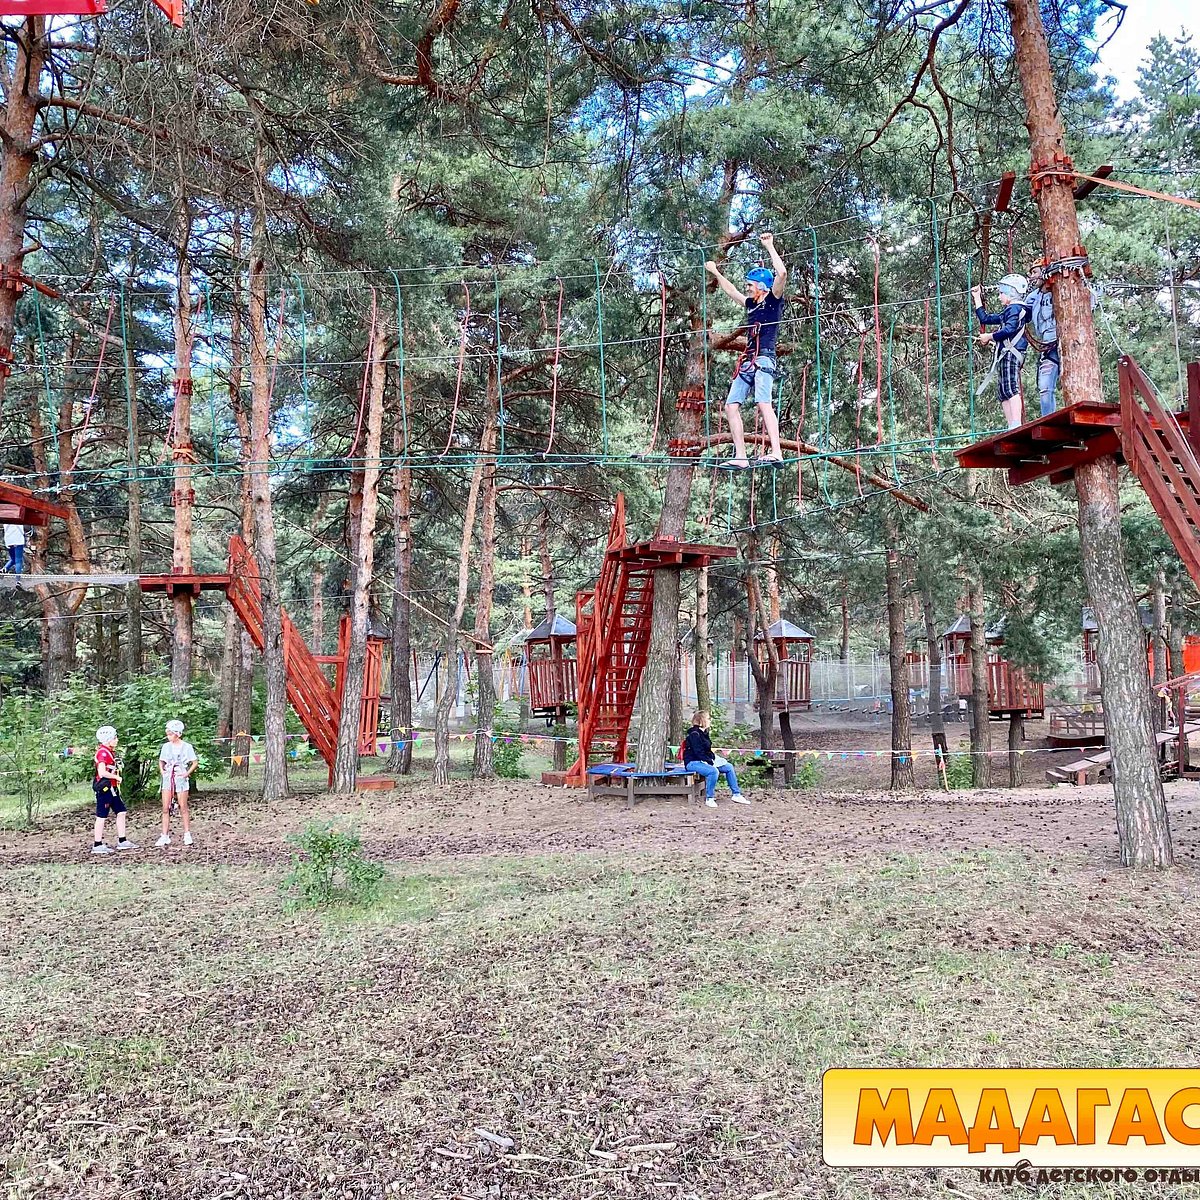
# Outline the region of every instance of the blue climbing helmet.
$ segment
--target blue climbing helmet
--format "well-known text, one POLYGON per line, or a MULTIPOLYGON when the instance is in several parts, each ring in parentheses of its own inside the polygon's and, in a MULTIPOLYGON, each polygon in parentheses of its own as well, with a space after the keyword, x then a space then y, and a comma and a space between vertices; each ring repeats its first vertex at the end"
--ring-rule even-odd
POLYGON ((748 272, 746 278, 748 283, 756 283, 768 290, 773 286, 774 280, 774 275, 772 271, 764 267, 759 266, 752 269, 748 272))

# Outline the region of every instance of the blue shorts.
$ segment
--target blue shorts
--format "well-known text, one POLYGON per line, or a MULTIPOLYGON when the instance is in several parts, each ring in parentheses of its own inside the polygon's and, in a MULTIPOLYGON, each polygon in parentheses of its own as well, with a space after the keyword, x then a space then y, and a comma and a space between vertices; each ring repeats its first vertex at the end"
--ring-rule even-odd
POLYGON ((740 406, 751 400, 756 404, 770 404, 772 400, 772 388, 777 367, 774 355, 770 353, 758 354, 753 360, 744 362, 733 379, 726 403, 740 406))
POLYGON ((127 812, 127 808, 120 797, 118 787, 110 780, 94 779, 93 788, 96 798, 96 817, 105 820, 110 814, 114 815, 127 812))

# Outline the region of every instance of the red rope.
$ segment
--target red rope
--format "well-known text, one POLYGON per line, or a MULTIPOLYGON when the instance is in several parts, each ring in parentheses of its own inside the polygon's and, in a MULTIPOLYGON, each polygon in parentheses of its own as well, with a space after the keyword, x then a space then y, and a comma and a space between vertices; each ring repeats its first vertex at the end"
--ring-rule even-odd
POLYGON ((564 294, 563 280, 558 278, 559 293, 556 322, 555 349, 552 371, 551 405, 549 438, 544 454, 549 455, 554 441, 555 432, 561 338, 562 314, 564 294))
MULTIPOLYGON (((347 458, 353 458, 360 438, 369 388, 369 380, 376 339, 377 301, 377 293, 375 288, 371 286, 371 309, 369 333, 366 351, 363 375, 360 391, 360 399, 354 436, 347 454, 347 458)), ((282 320, 282 292, 281 301, 280 317, 282 320)))
MULTIPOLYGON (((755 526, 756 495, 756 479, 758 472, 752 469, 750 483, 749 512, 748 522, 751 527, 755 526)), ((752 443, 758 451, 762 450, 757 441, 760 432, 761 414, 759 407, 755 404, 755 420, 753 429, 754 439, 752 443)))
POLYGON ((660 425, 666 349, 666 287, 665 276, 660 271, 660 307, 661 311, 660 330, 660 342, 655 419, 650 443, 646 452, 648 454, 654 451, 660 425))
MULTIPOLYGON (((803 443, 806 406, 807 379, 809 364, 805 363, 802 371, 801 386, 800 414, 798 423, 797 434, 798 443, 803 443)), ((803 458, 798 448, 797 461, 798 503, 800 513, 804 511, 803 478, 803 458)))
POLYGON ((460 345, 455 392, 450 424, 446 446, 439 457, 444 457, 448 453, 452 443, 460 400, 471 307, 469 287, 464 280, 463 285, 465 296, 465 305, 460 337, 460 345))
MULTIPOLYGON (((860 345, 858 354, 857 373, 857 394, 855 427, 856 439, 856 461, 861 448, 860 432, 864 390, 863 385, 863 375, 865 348, 867 334, 865 330, 860 334, 860 345)), ((856 470, 856 475, 859 497, 863 496, 861 470, 856 470)))
POLYGON ((85 435, 89 426, 103 365, 116 302, 114 299, 110 304, 96 369, 90 394, 85 404, 85 412, 83 424, 80 428, 75 453, 70 470, 74 472, 84 445, 85 435))
POLYGON ((883 354, 881 317, 879 297, 880 269, 880 247, 877 239, 872 239, 874 258, 874 318, 876 349, 877 424, 877 446, 882 444, 883 436, 882 398, 883 388, 883 354))

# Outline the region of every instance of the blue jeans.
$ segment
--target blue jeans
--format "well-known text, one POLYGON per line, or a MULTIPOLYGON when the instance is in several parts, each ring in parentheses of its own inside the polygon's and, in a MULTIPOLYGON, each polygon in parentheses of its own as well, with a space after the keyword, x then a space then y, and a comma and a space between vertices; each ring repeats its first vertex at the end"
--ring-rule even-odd
POLYGON ((1046 352, 1039 357, 1038 370, 1038 384, 1040 399, 1041 415, 1045 416, 1057 410, 1055 393, 1060 372, 1060 363, 1057 348, 1046 352))
POLYGON ((23 565, 24 545, 8 546, 8 560, 5 568, 5 572, 15 574, 19 574, 23 573, 23 565))
POLYGON ((726 403, 741 406, 750 398, 752 389, 755 404, 770 404, 772 400, 772 390, 776 367, 776 360, 773 355, 762 354, 755 357, 752 363, 746 363, 733 379, 726 403))
POLYGON ((713 764, 700 761, 692 761, 685 764, 687 770, 704 778, 706 787, 706 798, 712 798, 715 794, 718 779, 723 776, 728 784, 732 793, 736 795, 740 795, 740 789, 733 767, 727 763, 719 768, 713 764))

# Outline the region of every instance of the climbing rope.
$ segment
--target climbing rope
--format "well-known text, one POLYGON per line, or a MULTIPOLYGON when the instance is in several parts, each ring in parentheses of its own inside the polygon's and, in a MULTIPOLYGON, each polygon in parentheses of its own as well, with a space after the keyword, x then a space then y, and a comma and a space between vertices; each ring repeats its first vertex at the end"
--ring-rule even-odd
POLYGON ((403 296, 398 274, 394 269, 391 273, 395 288, 397 327, 397 368, 402 437, 402 452, 406 458, 409 450, 409 439, 405 372, 403 296))
POLYGON ((70 469, 73 472, 84 447, 86 436, 90 423, 104 361, 116 303, 115 299, 110 302, 104 331, 101 340, 101 347, 90 393, 84 404, 84 421, 79 429, 75 453, 70 469))

